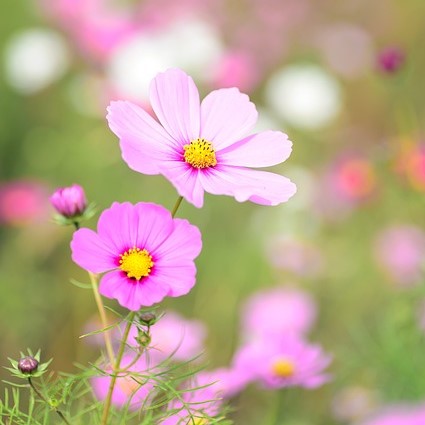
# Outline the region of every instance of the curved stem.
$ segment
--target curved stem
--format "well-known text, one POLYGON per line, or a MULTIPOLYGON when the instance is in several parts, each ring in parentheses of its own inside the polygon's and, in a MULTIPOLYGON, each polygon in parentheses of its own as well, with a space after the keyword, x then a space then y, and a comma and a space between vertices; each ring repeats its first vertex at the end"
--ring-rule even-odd
MULTIPOLYGON (((108 325, 105 308, 102 300, 98 290, 98 280, 96 275, 90 272, 88 272, 94 296, 96 302, 100 317, 103 329, 107 329, 108 325)), ((110 336, 109 330, 105 330, 102 332, 104 337, 106 350, 109 358, 110 363, 112 366, 115 362, 115 357, 110 336)))
POLYGON ((107 395, 105 401, 105 403, 101 421, 101 425, 107 425, 112 398, 113 393, 120 368, 121 361, 123 356, 126 344, 127 339, 132 325, 136 312, 131 312, 124 332, 123 338, 121 341, 116 361, 113 367, 113 371, 107 395))
POLYGON ((64 422, 68 425, 72 425, 71 424, 59 409, 51 403, 49 399, 48 399, 36 388, 31 379, 31 377, 28 377, 28 381, 30 386, 37 396, 52 408, 58 415, 62 420, 64 422))
POLYGON ((181 196, 179 196, 175 204, 171 213, 173 218, 174 218, 176 213, 180 206, 183 199, 183 197, 181 196))

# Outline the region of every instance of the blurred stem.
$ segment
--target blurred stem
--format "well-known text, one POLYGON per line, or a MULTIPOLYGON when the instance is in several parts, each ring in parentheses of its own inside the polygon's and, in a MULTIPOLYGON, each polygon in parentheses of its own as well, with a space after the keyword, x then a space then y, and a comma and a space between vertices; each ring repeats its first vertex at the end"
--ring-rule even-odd
POLYGON ((124 352, 127 340, 136 312, 131 312, 129 316, 127 324, 120 345, 116 361, 113 367, 113 372, 111 376, 111 380, 105 402, 104 408, 102 416, 101 425, 107 425, 112 398, 113 393, 118 374, 120 370, 120 366, 121 362, 124 352))
POLYGON ((283 415, 284 397, 285 399, 284 394, 285 394, 283 389, 281 389, 276 391, 276 394, 274 402, 273 401, 272 411, 267 422, 268 425, 278 425, 281 423, 283 415))
POLYGON ((71 425, 69 421, 68 421, 60 410, 47 398, 39 391, 33 383, 30 376, 29 378, 28 376, 28 381, 30 386, 37 396, 52 408, 58 415, 62 420, 64 422, 68 425, 71 425))
POLYGON ((180 206, 183 199, 183 197, 181 196, 179 196, 173 208, 172 213, 171 213, 173 218, 174 218, 176 213, 180 206))
MULTIPOLYGON (((98 290, 98 279, 96 275, 88 271, 89 275, 91 284, 93 291, 94 297, 96 302, 100 317, 103 329, 107 329, 108 325, 105 308, 102 300, 98 290)), ((102 332, 104 337, 106 350, 109 358, 110 363, 112 366, 115 362, 115 357, 110 336, 109 330, 105 330, 102 332)))

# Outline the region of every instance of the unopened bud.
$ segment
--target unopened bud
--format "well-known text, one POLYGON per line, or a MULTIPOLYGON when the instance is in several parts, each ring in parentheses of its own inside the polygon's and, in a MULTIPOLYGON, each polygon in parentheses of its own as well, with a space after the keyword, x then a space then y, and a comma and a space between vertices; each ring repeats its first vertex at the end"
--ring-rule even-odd
POLYGON ((57 189, 50 198, 50 202, 59 214, 67 218, 71 218, 79 216, 83 214, 87 207, 87 203, 84 191, 82 187, 76 184, 66 187, 57 189))
POLYGON ((157 318, 155 314, 150 312, 148 312, 140 314, 139 319, 142 325, 150 326, 155 323, 155 322, 157 318))
POLYGON ((387 74, 394 74, 404 65, 405 61, 405 55, 404 51, 399 48, 395 47, 389 47, 380 52, 378 59, 378 66, 381 71, 387 74))
POLYGON ((151 341, 151 337, 149 333, 145 332, 146 331, 139 330, 139 332, 136 338, 135 338, 137 343, 142 347, 148 347, 151 341))
POLYGON ((27 356, 19 360, 18 364, 18 368, 22 373, 27 374, 31 374, 37 371, 37 370, 39 363, 34 357, 31 356, 27 356))

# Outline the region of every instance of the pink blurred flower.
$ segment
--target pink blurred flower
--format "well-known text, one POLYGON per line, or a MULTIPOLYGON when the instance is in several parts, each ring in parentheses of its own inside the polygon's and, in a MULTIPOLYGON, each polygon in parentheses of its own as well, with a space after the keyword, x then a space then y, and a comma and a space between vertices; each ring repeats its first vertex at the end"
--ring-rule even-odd
POLYGON ((80 185, 74 184, 69 187, 65 187, 57 189, 50 198, 51 203, 58 213, 68 218, 70 218, 81 215, 85 210, 87 206, 87 202, 84 190, 80 185))
POLYGON ((423 425, 425 422, 425 405, 415 405, 402 404, 398 405, 389 406, 373 417, 371 419, 361 423, 361 425, 423 425))
POLYGON ((94 58, 101 61, 108 57, 113 50, 136 31, 137 26, 132 17, 132 12, 130 8, 126 9, 122 8, 112 8, 107 0, 39 0, 44 9, 45 13, 61 27, 66 31, 79 50, 91 60, 94 58))
POLYGON ((213 80, 213 85, 216 87, 236 87, 236 86, 245 91, 251 91, 259 82, 260 78, 258 70, 253 62, 252 58, 244 52, 236 52, 238 51, 231 52, 229 51, 222 56, 217 66, 213 80))
POLYGON ((423 230, 412 225, 394 225, 383 230, 377 237, 375 242, 374 251, 375 256, 379 264, 394 282, 402 286, 407 286, 419 283, 423 280, 423 267, 425 259, 425 234, 423 230))
MULTIPOLYGON (((199 321, 186 319, 174 312, 168 312, 163 316, 150 328, 151 342, 149 346, 150 352, 154 357, 164 359, 172 356, 172 360, 183 361, 187 361, 201 354, 204 349, 204 342, 206 335, 206 329, 204 324, 199 321)), ((137 328, 132 326, 128 340, 129 345, 133 343, 138 333, 137 328)))
POLYGON ((46 187, 42 184, 35 181, 17 181, 7 182, 0 184, 0 224, 19 226, 28 224, 48 217, 48 196, 46 187))
POLYGON ((281 286, 262 291, 255 294, 248 299, 243 308, 242 317, 242 331, 246 340, 258 340, 262 341, 279 337, 289 334, 305 334, 310 330, 314 323, 316 318, 317 312, 316 304, 309 294, 299 289, 281 286))
POLYGON ((266 249, 267 258, 274 267, 280 270, 286 270, 302 277, 314 277, 321 272, 323 265, 323 260, 320 251, 314 245, 299 239, 297 239, 285 236, 277 236, 269 239, 266 249))
POLYGON ((198 91, 192 79, 179 69, 171 69, 156 76, 151 85, 150 96, 151 104, 162 126, 142 109, 132 103, 123 101, 112 102, 108 109, 108 121, 111 129, 119 137, 123 158, 132 169, 145 174, 162 174, 171 181, 181 196, 197 207, 202 207, 205 191, 213 194, 234 196, 238 202, 249 201, 265 205, 276 205, 286 201, 296 192, 296 187, 289 179, 276 174, 249 169, 252 167, 265 167, 277 164, 288 158, 291 152, 291 143, 285 134, 278 131, 268 131, 243 137, 256 123, 257 115, 255 107, 246 96, 234 88, 213 91, 205 98, 200 107, 198 91))
POLYGON ((285 335, 280 338, 270 338, 261 342, 250 343, 242 347, 236 352, 233 363, 234 371, 240 374, 240 379, 246 382, 259 381, 265 388, 274 389, 296 386, 312 389, 322 385, 330 380, 330 376, 324 373, 324 369, 331 363, 331 357, 323 352, 321 347, 317 345, 310 345, 295 335, 285 335))
POLYGON ((383 72, 388 74, 392 74, 396 72, 404 65, 405 61, 405 52, 398 47, 392 46, 384 49, 379 53, 377 59, 377 63, 379 70, 383 72))
POLYGON ((200 252, 202 245, 200 231, 186 220, 172 218, 170 212, 161 206, 150 203, 139 203, 135 205, 128 203, 113 203, 111 207, 103 212, 99 218, 97 232, 84 228, 75 232, 71 244, 73 261, 83 268, 94 273, 106 273, 101 279, 99 289, 100 293, 109 298, 116 298, 122 306, 135 311, 142 306, 150 306, 167 296, 176 297, 187 294, 195 283, 196 268, 193 260, 200 252))
MULTIPOLYGON (((112 403, 118 407, 122 407, 128 403, 130 409, 137 410, 147 403, 148 399, 152 399, 153 395, 155 380, 149 380, 149 366, 146 356, 142 356, 134 365, 131 365, 136 354, 132 355, 128 354, 124 356, 121 364, 123 369, 130 365, 127 372, 120 375, 117 379, 112 398, 112 403), (130 372, 134 372, 133 376, 130 372)), ((99 376, 92 378, 91 382, 95 394, 99 400, 105 400, 108 392, 111 376, 99 376)), ((110 369, 106 372, 111 373, 110 369)))
POLYGON ((191 424, 194 420, 196 424, 204 424, 208 423, 207 419, 216 416, 219 412, 222 406, 224 398, 228 396, 230 387, 227 373, 229 372, 221 368, 214 371, 203 371, 199 373, 189 382, 185 384, 185 390, 182 395, 183 402, 180 400, 173 400, 170 404, 168 410, 177 410, 177 412, 162 421, 160 425, 182 425, 191 424))

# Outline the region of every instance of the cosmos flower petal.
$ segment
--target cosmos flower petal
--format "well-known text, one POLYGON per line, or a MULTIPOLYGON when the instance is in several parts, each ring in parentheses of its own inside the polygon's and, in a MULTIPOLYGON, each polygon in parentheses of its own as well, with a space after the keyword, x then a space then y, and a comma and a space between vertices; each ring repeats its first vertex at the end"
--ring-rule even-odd
POLYGON ((187 262, 177 265, 166 265, 162 266, 158 265, 156 269, 155 274, 150 281, 155 282, 157 279, 169 283, 169 289, 167 295, 174 297, 185 295, 193 288, 196 280, 196 268, 193 262, 187 262))
POLYGON ((139 172, 147 174, 158 174, 157 161, 163 161, 165 156, 171 151, 177 148, 177 144, 167 133, 164 128, 139 106, 127 101, 114 101, 109 105, 107 118, 110 128, 120 139, 120 145, 124 161, 133 169, 139 172))
POLYGON ((71 243, 73 261, 81 267, 93 273, 101 273, 116 268, 116 256, 112 248, 105 243, 95 232, 89 229, 80 229, 74 233, 71 243))
POLYGON ((290 156, 292 149, 292 142, 288 140, 288 136, 280 131, 267 131, 251 135, 223 150, 218 153, 218 162, 225 165, 249 167, 266 167, 275 165, 284 161, 290 156))
POLYGON ((213 91, 203 99, 201 106, 201 137, 213 143, 217 151, 225 148, 238 141, 252 129, 257 120, 258 114, 254 104, 250 101, 248 96, 239 92, 238 88, 227 88, 213 91))
POLYGON ((174 219, 175 226, 172 235, 163 242, 159 248, 155 250, 155 256, 159 257, 166 256, 169 263, 175 264, 185 259, 190 259, 195 258, 199 255, 201 247, 201 243, 194 244, 193 241, 201 242, 201 234, 198 228, 190 224, 187 220, 181 219, 174 219))
POLYGON ((103 212, 99 218, 97 229, 98 229, 98 234, 111 245, 115 247, 117 256, 127 249, 132 248, 136 246, 137 240, 138 221, 133 212, 133 205, 128 202, 120 204, 115 202, 111 206, 111 207, 103 212), (110 223, 114 223, 113 227, 110 223))
POLYGON ((134 220, 137 221, 137 235, 136 246, 146 248, 151 252, 156 254, 156 249, 172 234, 174 227, 174 223, 172 219, 171 214, 168 210, 161 206, 153 203, 139 203, 134 208, 134 220))
POLYGON ((179 69, 170 69, 165 72, 158 74, 156 78, 152 81, 150 88, 150 99, 152 107, 159 120, 167 132, 176 140, 184 144, 199 137, 200 123, 200 102, 198 90, 192 78, 179 69))
POLYGON ((204 190, 201 184, 199 177, 201 173, 201 170, 193 168, 184 162, 170 161, 167 166, 161 167, 161 173, 174 185, 180 196, 184 197, 188 202, 192 203, 195 207, 200 208, 203 206, 204 194, 204 190))
POLYGON ((288 200, 292 196, 296 193, 296 186, 287 178, 277 174, 240 167, 220 166, 200 175, 202 186, 206 191, 213 194, 234 196, 237 201, 243 202, 248 200, 261 205, 277 205, 288 200))

